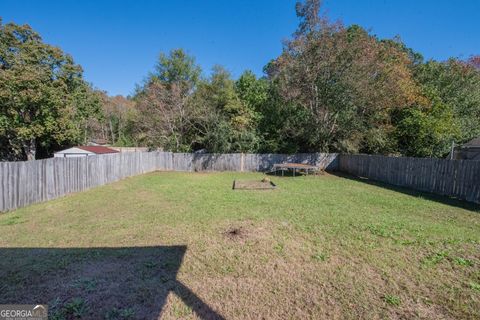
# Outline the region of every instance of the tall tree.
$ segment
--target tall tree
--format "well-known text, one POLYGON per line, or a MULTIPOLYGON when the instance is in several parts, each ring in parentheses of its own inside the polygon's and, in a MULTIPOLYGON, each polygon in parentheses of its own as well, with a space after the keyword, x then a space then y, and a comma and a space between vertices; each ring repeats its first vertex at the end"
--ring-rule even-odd
POLYGON ((414 81, 411 70, 411 61, 406 53, 389 43, 381 41, 358 26, 345 27, 340 23, 332 23, 319 14, 320 0, 309 0, 302 3, 297 3, 297 15, 300 20, 299 28, 292 39, 286 43, 282 55, 268 65, 267 70, 270 79, 278 84, 279 92, 285 103, 299 105, 309 113, 305 124, 310 130, 304 151, 389 152, 391 148, 389 134, 392 130, 391 117, 392 110, 415 103, 419 97, 419 90, 414 81))
POLYGON ((21 26, 12 23, 2 24, 0 19, 0 126, 1 156, 5 159, 35 159, 36 155, 51 152, 53 148, 66 144, 74 143, 80 139, 82 132, 75 121, 88 119, 98 111, 98 102, 95 98, 91 99, 93 92, 89 85, 83 80, 81 67, 75 64, 70 56, 62 52, 59 48, 43 43, 41 37, 27 25, 21 26))
POLYGON ((457 140, 460 135, 460 130, 458 124, 455 119, 453 111, 448 105, 443 104, 438 100, 430 106, 426 107, 413 106, 398 111, 396 118, 395 130, 394 134, 397 141, 397 152, 402 155, 420 157, 443 157, 449 152, 452 141, 457 140))
POLYGON ((458 142, 465 142, 473 138, 480 136, 480 71, 475 65, 474 59, 467 62, 452 58, 445 62, 429 61, 418 66, 415 70, 415 74, 417 81, 421 84, 423 89, 432 100, 438 100, 447 108, 453 112, 453 117, 459 128, 458 142))
POLYGON ((475 56, 471 56, 467 61, 467 65, 468 64, 476 69, 480 71, 480 55, 473 55, 475 56))
POLYGON ((235 91, 237 92, 238 96, 246 105, 249 109, 257 112, 261 112, 265 104, 269 97, 269 83, 267 79, 263 78, 258 79, 252 71, 248 70, 243 73, 235 83, 235 91))
POLYGON ((157 81, 168 86, 173 84, 177 86, 182 90, 182 94, 186 94, 191 93, 194 89, 200 78, 201 72, 201 68, 195 63, 195 59, 187 54, 183 49, 174 49, 167 55, 163 53, 160 54, 159 59, 155 67, 155 72, 151 74, 148 80, 149 82, 153 81, 157 81))
POLYGON ((196 110, 204 114, 204 121, 199 134, 203 139, 203 147, 212 152, 253 152, 259 149, 259 138, 256 130, 259 117, 259 113, 255 110, 253 93, 249 92, 245 81, 241 81, 242 85, 233 81, 229 72, 221 66, 215 66, 208 81, 203 81, 199 86, 197 91, 192 99, 196 110))
POLYGON ((132 124, 135 121, 136 113, 135 103, 131 99, 118 95, 113 97, 103 96, 103 112, 105 117, 104 126, 105 138, 115 145, 124 145, 135 144, 133 140, 132 124))
POLYGON ((178 152, 191 150, 192 142, 188 135, 191 131, 193 117, 189 100, 199 81, 201 70, 195 63, 193 57, 188 56, 182 49, 171 50, 170 55, 161 54, 155 72, 151 74, 142 87, 138 89, 135 99, 139 113, 137 125, 139 141, 151 147, 159 147, 178 152))

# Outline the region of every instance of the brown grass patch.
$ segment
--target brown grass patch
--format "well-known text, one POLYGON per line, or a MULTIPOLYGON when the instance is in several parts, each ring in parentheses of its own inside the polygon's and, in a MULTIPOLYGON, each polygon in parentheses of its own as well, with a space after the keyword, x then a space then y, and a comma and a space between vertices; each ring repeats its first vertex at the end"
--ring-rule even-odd
POLYGON ((229 239, 229 240, 236 241, 244 240, 247 236, 247 234, 246 230, 242 227, 232 227, 230 228, 224 232, 225 237, 229 239))

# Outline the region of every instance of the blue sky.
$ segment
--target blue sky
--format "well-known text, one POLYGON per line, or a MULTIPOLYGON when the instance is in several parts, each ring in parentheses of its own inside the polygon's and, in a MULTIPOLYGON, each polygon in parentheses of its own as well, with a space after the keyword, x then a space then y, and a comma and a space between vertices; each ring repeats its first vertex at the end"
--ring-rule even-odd
MULTIPOLYGON (((111 95, 132 93, 136 83, 140 83, 153 67, 159 53, 181 47, 194 56, 207 75, 214 64, 222 64, 236 77, 244 70, 249 69, 261 76, 263 66, 282 52, 282 41, 292 34, 297 24, 294 7, 295 0, 221 0, 120 1, 85 0, 45 1, 0 0, 0 14, 4 23, 11 22, 30 25, 41 34, 45 42, 58 46, 73 56, 76 62, 83 66, 86 79, 96 87, 105 90, 111 95)), ((333 20, 340 19, 346 24, 359 24, 382 38, 390 38, 399 35, 408 46, 421 53, 427 58, 442 60, 452 56, 466 58, 473 54, 480 54, 480 0, 368 0, 362 1, 324 0, 324 8, 333 20)))

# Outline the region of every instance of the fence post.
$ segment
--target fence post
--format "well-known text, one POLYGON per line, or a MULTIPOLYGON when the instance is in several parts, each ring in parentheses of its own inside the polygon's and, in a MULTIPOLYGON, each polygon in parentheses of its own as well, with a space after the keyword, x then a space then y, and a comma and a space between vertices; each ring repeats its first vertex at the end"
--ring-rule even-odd
MULTIPOLYGON (((135 153, 125 153, 84 158, 54 158, 25 163, 19 162, 0 162, 0 212, 42 201, 53 199, 66 194, 87 189, 135 175, 155 170, 189 171, 194 169, 192 154, 177 154, 169 152, 151 154, 135 153), (157 166, 150 166, 151 157, 161 158, 156 160, 157 166)), ((322 156, 319 165, 326 166, 335 161, 336 169, 348 173, 369 178, 404 187, 451 196, 480 204, 480 161, 449 160, 439 159, 435 161, 416 158, 392 158, 380 156, 354 155, 342 155, 322 156)), ((253 155, 242 153, 213 156, 206 170, 238 170, 242 172, 250 170, 263 170, 274 163, 284 161, 312 161, 314 155, 297 155, 293 157, 274 154, 253 155), (236 162, 240 155, 240 163, 236 162)), ((198 170, 205 169, 202 164, 198 170)))

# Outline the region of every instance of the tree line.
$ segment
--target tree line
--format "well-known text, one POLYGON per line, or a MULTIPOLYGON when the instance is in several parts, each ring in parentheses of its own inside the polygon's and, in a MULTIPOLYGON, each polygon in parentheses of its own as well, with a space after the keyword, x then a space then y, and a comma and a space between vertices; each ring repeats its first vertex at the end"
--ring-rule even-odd
POLYGON ((428 157, 445 157, 452 143, 462 143, 480 135, 480 55, 465 59, 452 58, 446 61, 425 60, 421 54, 407 47, 399 38, 381 39, 357 25, 346 26, 339 22, 332 22, 322 13, 320 0, 299 1, 295 8, 299 21, 298 30, 284 43, 283 52, 264 67, 264 76, 258 78, 252 71, 245 71, 235 80, 223 66, 215 66, 207 78, 200 67, 183 49, 175 49, 167 54, 161 53, 154 69, 129 97, 111 97, 87 83, 82 74, 82 68, 60 49, 44 43, 39 35, 28 26, 0 23, 0 158, 4 160, 21 160, 48 157, 55 151, 72 145, 83 144, 94 138, 102 138, 117 146, 144 146, 179 152, 204 151, 218 153, 241 152, 289 153, 304 152, 332 152, 363 153, 428 157))

